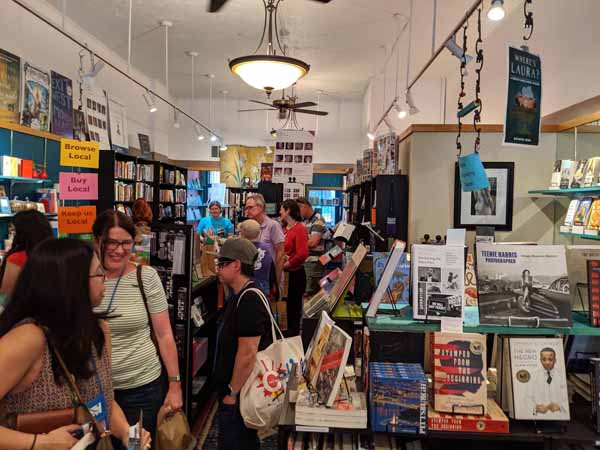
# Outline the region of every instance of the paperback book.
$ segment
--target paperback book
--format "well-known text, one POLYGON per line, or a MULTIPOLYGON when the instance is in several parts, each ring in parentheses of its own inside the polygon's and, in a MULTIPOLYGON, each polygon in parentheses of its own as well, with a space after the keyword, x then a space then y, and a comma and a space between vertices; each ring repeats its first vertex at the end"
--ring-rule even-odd
POLYGON ((586 219, 592 203, 592 198, 585 198, 580 201, 578 208, 573 221, 573 226, 579 226, 584 227, 586 223, 586 219))
POLYGON ((18 123, 19 119, 21 84, 21 61, 19 57, 7 51, 0 49, 0 120, 9 122, 18 123))
POLYGON ((563 245, 513 245, 479 244, 476 249, 479 313, 479 320, 482 325, 498 325, 567 328, 572 326, 571 311, 571 297, 567 272, 565 249, 563 245))
POLYGON ((588 290, 589 308, 588 312, 590 325, 594 327, 600 327, 600 260, 587 260, 588 290))
POLYGON ((405 298, 405 304, 408 304, 408 292, 409 282, 409 278, 408 274, 410 265, 406 262, 406 255, 404 251, 406 243, 402 241, 396 241, 390 254, 385 262, 383 270, 381 270, 381 263, 379 263, 379 269, 376 268, 376 261, 374 261, 375 279, 377 287, 370 301, 369 307, 366 314, 369 318, 375 316, 380 303, 402 303, 405 298), (406 290, 406 296, 403 295, 406 290))
POLYGON ((561 420, 570 421, 569 400, 566 372, 564 363, 563 342, 561 338, 530 338, 509 338, 510 360, 510 376, 508 381, 509 415, 513 418, 519 420, 554 421, 561 420))
POLYGON ((588 159, 584 181, 584 187, 589 187, 596 186, 598 181, 598 176, 600 173, 600 157, 593 157, 588 159))
POLYGON ((566 247, 566 253, 568 274, 568 278, 570 289, 571 307, 573 311, 587 311, 589 306, 588 291, 587 260, 600 260, 600 247, 596 246, 572 245, 566 247))
POLYGON ((320 402, 329 407, 332 406, 337 397, 352 344, 352 338, 337 325, 333 325, 322 351, 315 383, 314 388, 320 402))
POLYGON ((433 381, 434 407, 436 411, 463 414, 474 414, 485 415, 487 411, 487 386, 485 377, 486 371, 486 340, 485 335, 468 333, 434 333, 433 342, 433 381))
POLYGON ((73 103, 72 80, 56 72, 51 71, 52 90, 51 95, 52 100, 51 127, 52 134, 53 133, 66 138, 73 139, 74 126, 73 125, 73 103))
POLYGON ((42 131, 49 131, 50 103, 50 74, 26 62, 23 65, 23 90, 21 114, 21 123, 26 126, 42 131))
POLYGON ((487 399, 487 412, 484 416, 476 415, 442 413, 437 411, 430 407, 428 411, 428 429, 438 431, 468 432, 485 433, 509 433, 509 421, 503 411, 493 399, 487 399))
POLYGON ((412 245, 411 260, 412 267, 411 272, 413 300, 413 313, 415 319, 440 319, 444 317, 463 318, 464 290, 465 256, 464 246, 439 245, 412 245))
POLYGON ((584 186, 585 175, 586 175, 587 160, 583 159, 585 160, 580 160, 576 161, 575 171, 574 171, 570 185, 570 188, 580 188, 584 186))
MULTIPOLYGON (((407 253, 403 252, 393 274, 385 296, 381 303, 389 303, 404 304, 408 305, 410 302, 410 264, 407 253)), ((373 252, 373 267, 375 284, 379 285, 388 262, 389 252, 373 252)))
POLYGON ((322 357, 324 348, 328 341, 332 329, 335 323, 324 310, 321 314, 317 327, 307 349, 304 364, 303 375, 309 386, 315 386, 322 357))
POLYGON ((561 172, 560 185, 560 189, 567 189, 570 187, 570 183, 575 167, 576 161, 567 160, 563 160, 561 164, 561 172))
POLYGON ((600 199, 594 199, 588 213, 587 220, 585 227, 585 234, 590 234, 597 235, 600 228, 600 199))
POLYGON ((569 206, 565 217, 564 226, 566 227, 563 231, 570 232, 574 222, 575 216, 579 208, 580 200, 576 199, 572 199, 569 204, 569 206))

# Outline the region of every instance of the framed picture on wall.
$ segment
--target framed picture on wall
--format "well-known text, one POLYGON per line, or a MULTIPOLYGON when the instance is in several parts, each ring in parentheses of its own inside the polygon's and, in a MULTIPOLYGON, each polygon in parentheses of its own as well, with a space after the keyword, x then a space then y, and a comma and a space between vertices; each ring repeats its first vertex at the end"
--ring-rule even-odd
POLYGON ((490 188, 482 191, 462 192, 460 182, 458 163, 455 164, 454 209, 454 227, 475 230, 476 226, 493 226, 498 231, 512 231, 513 202, 514 186, 514 162, 482 162, 490 183, 490 188))

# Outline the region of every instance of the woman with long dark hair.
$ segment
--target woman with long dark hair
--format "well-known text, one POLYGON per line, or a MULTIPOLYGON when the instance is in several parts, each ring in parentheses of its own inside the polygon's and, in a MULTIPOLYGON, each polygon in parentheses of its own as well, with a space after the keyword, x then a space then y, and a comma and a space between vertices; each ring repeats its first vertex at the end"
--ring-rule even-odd
POLYGON ((15 229, 15 235, 10 249, 7 253, 0 269, 0 281, 1 279, 0 293, 5 295, 11 297, 17 280, 21 271, 33 249, 37 244, 48 238, 52 237, 52 230, 49 221, 45 215, 36 210, 27 210, 16 213, 13 218, 12 223, 15 229))
POLYGON ((287 299, 288 335, 295 336, 300 334, 300 330, 303 304, 302 303, 303 296, 306 290, 306 276, 304 264, 308 256, 308 236, 306 228, 302 223, 302 219, 298 203, 294 200, 286 200, 281 204, 280 211, 280 216, 287 224, 285 235, 284 249, 287 259, 283 266, 284 271, 288 272, 288 294, 287 299))
POLYGON ((101 304, 96 310, 110 315, 107 321, 111 331, 113 347, 112 361, 115 396, 129 421, 138 421, 140 410, 143 410, 144 428, 154 434, 158 411, 163 404, 168 411, 174 412, 182 407, 183 403, 177 352, 168 313, 168 305, 162 283, 155 269, 149 266, 141 266, 140 276, 142 285, 138 281, 138 268, 130 261, 136 233, 132 219, 119 211, 107 210, 98 216, 93 226, 93 231, 95 242, 100 251, 102 264, 106 274, 106 291, 101 304), (161 358, 166 368, 169 381, 168 392, 163 392, 161 358), (152 329, 156 337, 157 347, 153 341, 151 335, 152 329), (142 290, 148 300, 146 308, 142 290))
MULTIPOLYGON (((18 280, 14 295, 0 319, 0 399, 8 416, 53 412, 73 408, 72 396, 64 375, 53 354, 54 350, 61 355, 69 371, 74 377, 83 399, 90 407, 97 406, 103 399, 106 410, 105 421, 113 436, 117 438, 127 447, 129 432, 129 426, 122 411, 113 398, 110 358, 111 347, 108 327, 92 309, 101 302, 104 292, 104 272, 91 246, 78 239, 48 239, 36 246, 36 251, 30 254, 18 280)), ((77 442, 72 433, 78 430, 79 425, 65 425, 46 434, 29 434, 0 426, 0 447, 4 450, 43 449, 68 450, 77 442)))

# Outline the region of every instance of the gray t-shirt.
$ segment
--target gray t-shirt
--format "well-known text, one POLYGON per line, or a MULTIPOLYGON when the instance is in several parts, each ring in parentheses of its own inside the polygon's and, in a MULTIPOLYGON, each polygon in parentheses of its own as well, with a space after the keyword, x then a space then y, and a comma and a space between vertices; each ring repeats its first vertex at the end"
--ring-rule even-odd
POLYGON ((268 217, 267 216, 261 225, 260 223, 260 232, 258 240, 259 241, 266 245, 274 261, 276 260, 276 256, 275 247, 279 244, 283 243, 285 239, 283 232, 282 227, 280 223, 268 217))

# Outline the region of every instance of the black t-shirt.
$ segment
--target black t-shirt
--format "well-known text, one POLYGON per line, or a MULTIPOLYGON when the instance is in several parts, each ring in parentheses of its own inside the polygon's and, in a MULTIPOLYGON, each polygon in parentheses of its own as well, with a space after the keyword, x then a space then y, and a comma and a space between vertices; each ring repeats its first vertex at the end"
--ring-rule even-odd
POLYGON ((253 337, 260 336, 259 351, 266 349, 272 342, 271 319, 259 295, 255 291, 245 292, 249 289, 255 287, 254 283, 249 283, 238 295, 234 295, 227 301, 220 318, 218 326, 218 335, 217 352, 214 371, 215 380, 220 394, 225 395, 229 392, 228 387, 233 373, 236 355, 238 350, 238 337, 253 337))

